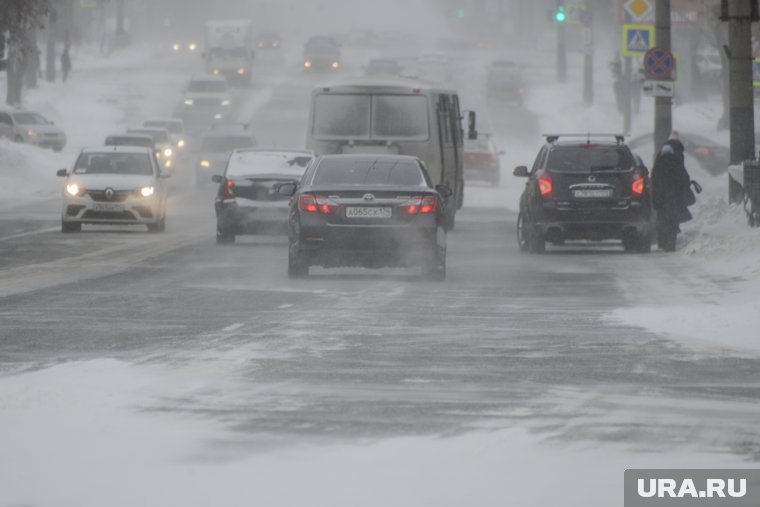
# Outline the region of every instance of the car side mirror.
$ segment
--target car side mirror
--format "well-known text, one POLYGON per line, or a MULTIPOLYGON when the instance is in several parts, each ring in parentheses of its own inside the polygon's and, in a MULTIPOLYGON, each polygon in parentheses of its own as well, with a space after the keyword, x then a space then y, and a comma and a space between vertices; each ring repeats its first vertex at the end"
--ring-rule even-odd
POLYGON ((61 169, 57 171, 57 177, 66 177, 68 176, 68 172, 67 169, 61 169))
POLYGON ((528 166, 519 166, 514 169, 513 174, 514 176, 519 177, 529 177, 529 171, 527 167, 528 166))
POLYGON ((285 183, 277 186, 277 194, 283 196, 292 197, 295 193, 297 189, 297 183, 285 183))
POLYGON ((442 197, 446 199, 446 198, 452 197, 453 193, 452 189, 447 185, 436 185, 435 189, 441 196, 442 197))
POLYGON ((222 183, 224 179, 223 176, 219 175, 213 175, 211 178, 212 182, 220 184, 222 183))

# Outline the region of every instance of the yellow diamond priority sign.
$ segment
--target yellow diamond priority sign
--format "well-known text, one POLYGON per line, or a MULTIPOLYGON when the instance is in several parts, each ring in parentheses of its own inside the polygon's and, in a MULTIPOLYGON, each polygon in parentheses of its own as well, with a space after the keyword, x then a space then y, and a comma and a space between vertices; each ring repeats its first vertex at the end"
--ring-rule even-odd
POLYGON ((640 21, 651 13, 653 7, 651 1, 652 0, 627 0, 624 4, 624 8, 626 12, 632 16, 636 21, 640 21))

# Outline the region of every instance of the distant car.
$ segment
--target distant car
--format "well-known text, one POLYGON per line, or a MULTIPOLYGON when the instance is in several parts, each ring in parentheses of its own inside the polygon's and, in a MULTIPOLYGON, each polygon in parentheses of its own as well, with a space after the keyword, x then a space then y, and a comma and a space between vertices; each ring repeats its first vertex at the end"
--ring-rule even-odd
POLYGON ((524 100, 525 86, 520 68, 513 62, 508 60, 499 60, 492 63, 488 68, 488 72, 486 81, 487 93, 490 98, 511 101, 522 104, 524 100))
POLYGON ((249 130, 247 126, 239 125, 215 125, 205 134, 200 144, 199 150, 195 155, 195 164, 196 186, 200 187, 211 183, 211 176, 223 173, 231 154, 234 150, 254 148, 259 145, 255 137, 249 130))
POLYGON ((340 46, 334 38, 327 36, 316 36, 310 38, 304 46, 303 55, 303 65, 306 70, 338 70, 341 66, 341 51, 340 46))
POLYGON ((222 244, 234 243, 236 236, 248 234, 287 234, 289 198, 278 193, 278 185, 286 183, 300 181, 306 169, 314 158, 314 153, 309 151, 249 150, 237 150, 232 153, 223 175, 216 175, 213 179, 220 185, 215 204, 217 220, 217 243, 222 244))
POLYGON ((494 186, 498 186, 500 182, 501 170, 500 156, 502 152, 497 151, 492 141, 491 136, 481 132, 476 140, 465 139, 464 143, 463 162, 465 180, 485 181, 490 183, 494 186))
POLYGON ((80 232, 83 224, 146 225, 151 232, 164 232, 166 219, 166 179, 168 173, 162 172, 150 148, 115 146, 84 149, 80 154, 71 173, 64 169, 58 171, 58 176, 66 178, 63 193, 62 220, 62 233, 80 232))
POLYGON ((66 146, 67 140, 65 133, 42 115, 35 112, 20 110, 10 110, 4 111, 0 110, 0 137, 4 137, 19 143, 29 144, 45 148, 50 148, 56 151, 60 151, 66 146))
POLYGON ((187 40, 176 40, 172 42, 170 46, 173 53, 178 54, 186 53, 190 53, 190 54, 199 52, 200 47, 196 40, 189 39, 187 40))
POLYGON ((450 67, 451 62, 449 57, 445 52, 424 52, 417 60, 417 72, 420 78, 425 80, 441 82, 447 82, 452 79, 452 75, 450 67))
POLYGON ((259 34, 256 38, 256 47, 259 49, 279 49, 281 46, 281 38, 276 33, 270 32, 264 32, 266 33, 259 34))
POLYGON ((396 61, 397 60, 376 58, 369 61, 364 73, 368 76, 400 76, 404 68, 396 61))
POLYGON ((452 193, 447 186, 434 187, 421 161, 414 157, 394 155, 331 155, 321 157, 308 168, 300 185, 288 184, 280 186, 279 193, 290 197, 288 273, 291 278, 307 277, 310 266, 337 267, 361 266, 369 268, 421 266, 424 276, 439 281, 446 279, 446 214, 443 203, 452 193))
POLYGON ((186 144, 184 123, 181 119, 173 118, 157 118, 155 119, 150 119, 143 122, 143 127, 154 128, 163 128, 167 130, 171 141, 174 146, 179 149, 185 148, 186 144))
POLYGON ((185 89, 181 105, 177 114, 185 123, 185 127, 189 124, 197 126, 201 125, 205 126, 211 121, 221 121, 230 116, 232 107, 232 98, 226 81, 223 77, 211 75, 194 76, 185 89))
POLYGON ((105 139, 105 146, 123 146, 144 147, 149 148, 156 153, 156 146, 153 137, 149 135, 139 134, 110 134, 105 139))
POLYGON ((620 136, 611 141, 589 137, 583 140, 560 141, 560 135, 549 135, 530 170, 525 166, 516 167, 514 176, 527 178, 526 186, 520 198, 517 232, 519 248, 532 253, 543 253, 546 242, 561 244, 566 240, 600 240, 620 239, 626 251, 647 252, 651 251, 652 227, 651 185, 648 171, 639 158, 633 154, 620 136))
POLYGON ((127 134, 145 135, 153 138, 155 146, 156 154, 162 166, 167 169, 171 169, 174 165, 176 154, 175 148, 170 137, 169 131, 164 128, 152 127, 143 127, 139 128, 128 129, 127 134))
MULTIPOLYGON (((684 145, 685 153, 698 162, 700 166, 712 175, 725 174, 730 164, 730 148, 724 145, 703 135, 690 132, 679 131, 679 139, 684 145)), ((651 148, 653 141, 653 133, 642 135, 631 140, 627 143, 630 148, 635 150, 647 146, 651 148)), ((760 135, 756 135, 756 140, 755 144, 760 147, 760 135)))

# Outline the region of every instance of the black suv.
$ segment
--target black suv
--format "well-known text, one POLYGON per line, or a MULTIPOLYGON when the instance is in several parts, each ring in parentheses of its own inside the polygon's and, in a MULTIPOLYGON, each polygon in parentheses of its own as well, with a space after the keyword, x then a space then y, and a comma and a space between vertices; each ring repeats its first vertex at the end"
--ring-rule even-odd
POLYGON ((535 253, 543 253, 546 242, 561 244, 566 240, 600 240, 620 239, 626 252, 647 252, 651 250, 652 222, 651 187, 648 170, 641 160, 631 152, 622 135, 604 135, 584 134, 582 141, 559 141, 560 137, 580 137, 576 135, 545 135, 547 143, 540 150, 533 167, 519 166, 512 172, 515 176, 529 178, 521 196, 517 232, 520 249, 535 253))

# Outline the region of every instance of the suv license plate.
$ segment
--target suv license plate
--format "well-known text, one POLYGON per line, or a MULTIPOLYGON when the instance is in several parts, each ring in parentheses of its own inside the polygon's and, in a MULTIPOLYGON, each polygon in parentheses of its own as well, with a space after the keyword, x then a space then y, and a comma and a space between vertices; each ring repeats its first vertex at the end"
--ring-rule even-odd
POLYGON ((575 198, 608 198, 612 197, 612 189, 581 189, 572 191, 575 198))
POLYGON ((346 218, 382 218, 386 219, 392 217, 392 211, 391 207, 346 207, 346 218))

